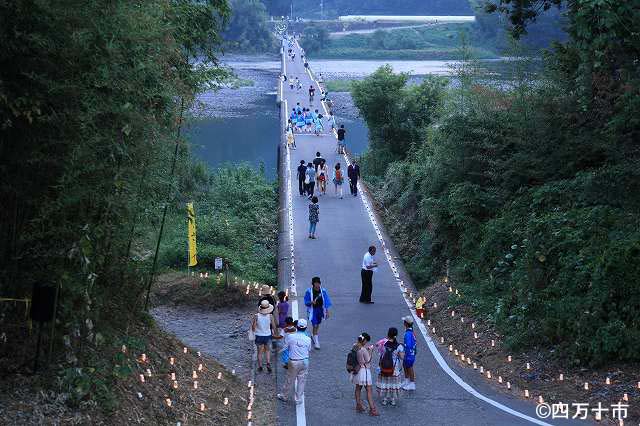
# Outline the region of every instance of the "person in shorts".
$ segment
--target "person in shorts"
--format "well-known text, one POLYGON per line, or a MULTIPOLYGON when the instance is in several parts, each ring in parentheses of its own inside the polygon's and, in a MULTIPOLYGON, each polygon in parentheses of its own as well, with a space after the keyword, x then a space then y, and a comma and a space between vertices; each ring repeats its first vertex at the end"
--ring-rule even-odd
POLYGON ((416 343, 417 345, 415 334, 413 330, 413 325, 414 321, 412 316, 406 316, 402 318, 404 324, 405 330, 403 343, 405 350, 405 355, 403 361, 403 365, 405 380, 402 385, 402 389, 408 391, 416 391, 414 366, 416 354, 416 343))
POLYGON ((340 125, 340 127, 337 131, 338 145, 338 153, 341 154, 345 153, 346 144, 345 139, 346 131, 344 127, 344 125, 340 125))
POLYGON ((318 335, 320 325, 324 319, 329 317, 329 309, 332 305, 331 301, 327 292, 321 285, 321 281, 319 277, 312 277, 312 287, 307 289, 304 296, 304 302, 306 307, 309 319, 312 325, 312 338, 315 349, 320 349, 319 337, 318 335))
POLYGON ((274 307, 268 300, 262 300, 259 307, 258 312, 254 317, 252 323, 252 329, 255 335, 255 341, 258 351, 257 356, 258 372, 263 372, 263 361, 266 361, 266 367, 268 372, 271 373, 272 371, 270 360, 270 351, 269 346, 274 335, 278 337, 277 325, 273 315, 274 307))

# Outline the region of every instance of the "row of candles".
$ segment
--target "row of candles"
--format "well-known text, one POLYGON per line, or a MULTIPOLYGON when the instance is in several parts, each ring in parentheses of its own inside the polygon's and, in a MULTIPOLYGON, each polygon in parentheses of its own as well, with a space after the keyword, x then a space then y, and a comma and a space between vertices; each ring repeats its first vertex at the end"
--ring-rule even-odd
MULTIPOLYGON (((196 369, 192 370, 191 378, 193 390, 197 390, 199 387, 198 378, 199 380, 198 372, 202 372, 205 368, 204 363, 199 363, 196 369)), ((178 389, 179 385, 175 371, 168 374, 167 375, 171 382, 171 387, 174 389, 178 389)), ((153 375, 150 368, 146 368, 144 374, 139 374, 139 379, 141 383, 146 383, 148 378, 152 377, 153 375)), ((144 353, 137 358, 138 363, 142 365, 147 365, 150 361, 149 357, 144 353)), ((172 408, 174 404, 171 398, 167 396, 164 401, 167 407, 172 408)), ((197 406, 202 413, 208 409, 204 402, 200 402, 197 406)), ((169 364, 173 367, 176 363, 176 357, 169 357, 169 364)), ((223 405, 228 406, 229 404, 229 400, 227 396, 223 400, 223 405)), ((218 380, 223 380, 223 372, 218 372, 217 377, 218 380)), ((122 345, 121 351, 126 354, 127 350, 126 345, 122 345)), ((189 351, 187 347, 183 347, 183 353, 187 354, 189 351)), ((235 376, 235 369, 233 369, 231 373, 235 376)), ((197 352, 198 357, 201 357, 201 352, 197 352)), ((142 393, 137 393, 140 398, 142 393)))
MULTIPOLYGON (((471 366, 489 380, 493 378, 491 371, 485 370, 483 366, 476 363, 468 356, 466 356, 451 344, 448 344, 448 350, 454 355, 459 358, 463 365, 471 366)), ((415 298, 412 292, 409 292, 407 288, 403 290, 407 293, 410 301, 420 310, 426 299, 422 296, 415 298)), ((497 376, 498 383, 504 384, 509 391, 512 388, 511 383, 500 375, 497 376)), ((437 339, 436 328, 432 326, 431 320, 427 318, 426 326, 437 339)), ((475 322, 471 322, 471 328, 473 331, 474 340, 479 338, 475 322)), ((448 285, 448 291, 455 294, 459 297, 461 297, 460 291, 448 285)), ((590 390, 590 382, 583 382, 582 388, 586 391, 590 390)), ((523 389, 523 397, 530 398, 530 393, 528 389, 523 389)), ((604 385, 611 385, 611 377, 605 377, 604 385)), ((622 401, 627 402, 629 401, 628 393, 623 393, 622 401)), ((559 382, 565 380, 564 373, 560 373, 558 377, 559 382)), ((454 309, 449 309, 452 319, 457 315, 454 309)), ((531 363, 526 361, 525 366, 526 370, 531 370, 531 363)), ((538 401, 541 404, 545 402, 543 396, 539 394, 538 401)), ((437 340, 442 344, 445 344, 445 338, 441 336, 437 340)), ((506 361, 509 363, 513 362, 513 357, 508 355, 506 361)), ((495 348, 496 344, 494 339, 491 339, 491 346, 495 348)), ((437 309, 437 303, 433 302, 432 307, 437 309)), ((424 312, 419 315, 424 322, 424 312)), ((460 317, 461 324, 465 322, 464 317, 460 317)), ((640 381, 636 385, 637 389, 640 389, 640 381)), ((449 279, 445 278, 445 286, 449 279)), ((620 420, 620 425, 623 425, 623 420, 620 420)))

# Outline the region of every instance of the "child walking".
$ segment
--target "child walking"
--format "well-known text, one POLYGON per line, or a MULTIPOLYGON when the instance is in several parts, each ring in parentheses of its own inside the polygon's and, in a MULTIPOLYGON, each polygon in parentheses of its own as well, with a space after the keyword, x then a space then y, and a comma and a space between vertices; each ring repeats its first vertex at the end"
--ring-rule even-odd
POLYGON ((341 199, 343 198, 343 189, 342 187, 344 179, 343 176, 340 163, 337 163, 334 170, 333 175, 333 181, 335 189, 335 195, 341 199))
POLYGON ((310 222, 309 231, 309 239, 315 239, 316 228, 319 221, 319 212, 318 197, 314 195, 311 200, 311 204, 309 206, 309 224, 310 222))

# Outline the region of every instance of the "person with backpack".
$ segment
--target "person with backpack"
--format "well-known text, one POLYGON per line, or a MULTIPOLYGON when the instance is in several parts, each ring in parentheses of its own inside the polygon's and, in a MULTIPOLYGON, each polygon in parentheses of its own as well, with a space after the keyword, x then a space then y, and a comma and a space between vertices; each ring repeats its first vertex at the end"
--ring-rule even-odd
POLYGON ((312 338, 315 349, 320 349, 319 338, 318 334, 320 325, 323 319, 329 317, 329 308, 333 305, 326 290, 322 288, 320 278, 316 276, 312 278, 312 287, 307 289, 304 296, 304 302, 307 309, 308 318, 312 325, 312 338))
POLYGON ((376 408, 373 400, 371 363, 373 355, 373 346, 369 344, 371 337, 364 332, 359 335, 357 340, 347 357, 347 370, 351 375, 350 379, 355 386, 356 411, 360 413, 366 411, 361 399, 361 391, 364 386, 366 393, 369 406, 369 415, 374 416, 378 416, 379 414, 376 408))
POLYGON ((342 186, 344 181, 343 172, 342 172, 340 163, 336 163, 333 174, 333 181, 335 189, 336 197, 343 198, 343 190, 342 186))
POLYGON ((396 406, 401 387, 400 376, 402 369, 402 363, 405 354, 403 345, 397 342, 398 329, 392 326, 388 331, 386 339, 379 349, 381 355, 379 362, 379 372, 376 384, 377 389, 382 398, 382 405, 389 405, 396 406))
POLYGON ((408 315, 402 318, 405 329, 403 344, 405 351, 405 355, 403 361, 405 380, 402 386, 402 389, 408 391, 416 391, 415 378, 415 372, 413 367, 415 362, 417 343, 413 327, 414 322, 413 317, 408 315))

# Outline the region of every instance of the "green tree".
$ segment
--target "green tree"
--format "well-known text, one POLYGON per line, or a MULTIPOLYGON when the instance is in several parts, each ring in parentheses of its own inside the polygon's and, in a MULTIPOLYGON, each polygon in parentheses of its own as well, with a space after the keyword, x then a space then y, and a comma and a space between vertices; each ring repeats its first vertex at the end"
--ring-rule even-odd
POLYGON ((223 36, 227 47, 232 50, 255 53, 258 52, 262 53, 275 51, 276 43, 273 35, 268 23, 268 15, 265 5, 259 0, 229 0, 231 11, 231 16, 228 28, 224 31, 223 36))
MULTIPOLYGON (((226 76, 216 65, 221 42, 220 34, 230 12, 225 0, 194 1, 188 0, 133 2, 127 0, 54 2, 19 0, 0 3, 0 183, 0 199, 4 200, 0 216, 0 293, 4 296, 29 296, 33 282, 61 285, 56 337, 67 336, 67 366, 83 367, 90 363, 86 360, 112 329, 139 315, 149 267, 149 234, 155 235, 159 213, 167 201, 175 201, 178 185, 171 172, 174 152, 178 152, 177 170, 188 153, 177 131, 196 93, 226 76)), ((79 389, 78 401, 90 390, 79 389)))
POLYGON ((304 28, 301 40, 301 44, 307 53, 312 53, 316 52, 320 50, 328 44, 329 40, 329 34, 327 29, 322 26, 318 25, 310 25, 304 28))

